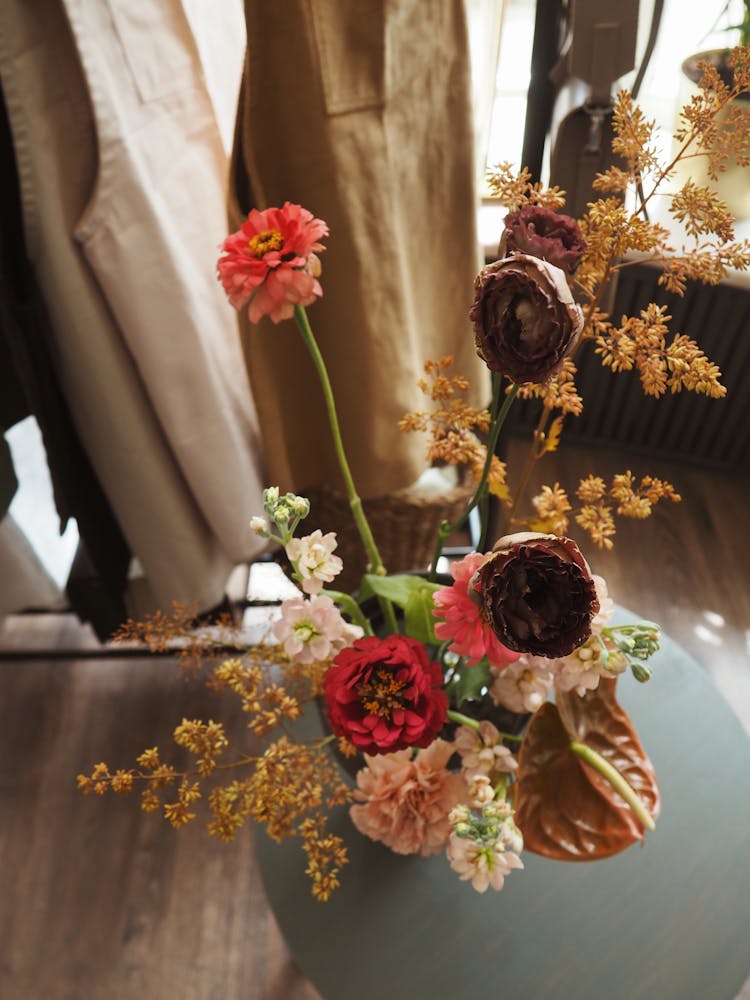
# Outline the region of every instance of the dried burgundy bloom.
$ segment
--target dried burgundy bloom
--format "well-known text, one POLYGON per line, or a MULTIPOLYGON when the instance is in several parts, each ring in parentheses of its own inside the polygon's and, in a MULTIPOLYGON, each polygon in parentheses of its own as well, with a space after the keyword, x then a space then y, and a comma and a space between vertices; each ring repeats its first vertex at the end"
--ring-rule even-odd
POLYGON ((566 657, 590 637, 592 620, 600 608, 596 588, 587 563, 573 540, 553 535, 529 532, 505 536, 495 544, 492 554, 476 573, 476 583, 484 614, 501 643, 516 651, 549 658, 566 657))
POLYGON ((560 268, 527 254, 516 254, 482 268, 475 281, 475 299, 470 311, 470 317, 474 325, 477 352, 491 370, 500 372, 516 383, 544 383, 561 369, 565 357, 575 346, 582 327, 582 314, 571 293, 564 273, 560 268))
POLYGON ((512 253, 527 254, 544 260, 560 268, 569 275, 573 274, 586 248, 586 244, 576 220, 570 216, 559 214, 540 206, 529 205, 508 214, 505 219, 505 229, 501 239, 500 256, 512 253))
POLYGON ((396 634, 381 639, 373 636, 361 638, 337 654, 325 676, 325 693, 330 723, 335 734, 345 737, 360 750, 375 755, 413 747, 427 747, 438 734, 447 717, 448 701, 442 685, 442 672, 439 663, 430 661, 424 643, 396 634))

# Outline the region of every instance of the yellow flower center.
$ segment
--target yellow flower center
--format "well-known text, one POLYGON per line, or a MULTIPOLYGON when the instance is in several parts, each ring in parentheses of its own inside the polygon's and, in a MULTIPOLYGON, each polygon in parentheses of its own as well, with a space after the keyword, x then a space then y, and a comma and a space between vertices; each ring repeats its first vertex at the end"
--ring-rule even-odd
POLYGON ((361 684, 358 693, 363 707, 371 714, 390 720, 394 709, 401 708, 403 704, 400 695, 405 682, 398 680, 392 672, 381 669, 374 671, 369 680, 361 684))
POLYGON ((311 621, 307 620, 300 620, 294 624, 293 628, 296 635, 302 643, 307 643, 321 635, 320 631, 315 627, 311 621))
POLYGON ((250 239, 248 243, 248 249, 251 254, 257 258, 261 258, 268 252, 279 250, 283 245, 284 240, 280 231, 276 229, 270 229, 257 234, 250 239))

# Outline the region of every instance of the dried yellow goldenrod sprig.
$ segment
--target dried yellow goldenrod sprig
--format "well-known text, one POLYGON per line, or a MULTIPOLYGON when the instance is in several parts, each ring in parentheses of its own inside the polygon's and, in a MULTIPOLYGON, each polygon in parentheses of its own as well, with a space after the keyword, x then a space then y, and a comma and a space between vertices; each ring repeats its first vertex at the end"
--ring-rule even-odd
POLYGON ((729 156, 734 157, 739 165, 750 165, 750 109, 735 99, 750 90, 750 47, 736 47, 729 56, 729 64, 733 71, 733 80, 731 86, 723 81, 716 67, 705 61, 699 64, 702 72, 698 91, 680 111, 680 121, 675 132, 675 140, 682 145, 695 144, 698 154, 706 156, 710 177, 714 180, 725 170, 729 156))
POLYGON ((112 642, 144 645, 151 653, 172 653, 183 669, 200 670, 212 661, 226 655, 227 648, 244 649, 239 640, 239 629, 229 613, 221 613, 210 626, 200 623, 194 607, 172 601, 172 611, 168 614, 160 610, 139 620, 129 619, 117 630, 113 637, 112 642))
POLYGON ((263 754, 256 761, 253 773, 247 778, 216 789, 211 793, 210 804, 214 818, 208 830, 223 839, 231 839, 247 817, 264 824, 270 837, 278 841, 294 832, 297 823, 310 813, 345 803, 351 798, 351 790, 342 777, 337 764, 325 748, 326 740, 312 744, 296 743, 283 736, 268 746, 263 754))
MULTIPOLYGON (((218 762, 231 746, 222 723, 183 718, 172 734, 176 744, 196 757, 193 767, 183 771, 162 762, 158 748, 148 748, 138 756, 135 769, 111 771, 106 763, 97 763, 89 775, 79 774, 76 782, 83 794, 126 793, 141 785, 141 808, 147 812, 159 812, 177 830, 196 818, 195 803, 205 797, 212 817, 208 825, 209 833, 228 841, 249 817, 265 824, 274 839, 293 834, 302 836, 314 897, 326 900, 338 883, 338 873, 346 857, 340 840, 324 833, 323 809, 349 801, 351 792, 326 749, 333 737, 306 743, 282 735, 259 755, 240 755, 228 762, 218 762), (252 772, 246 777, 222 781, 223 775, 242 768, 252 772), (173 791, 165 802, 166 789, 173 791), (314 824, 301 825, 313 817, 314 824)), ((244 658, 232 657, 213 667, 208 683, 215 690, 230 690, 240 698, 243 710, 249 715, 248 728, 258 735, 299 717, 302 703, 319 694, 328 663, 302 664, 291 660, 280 646, 247 647, 244 658)), ((166 616, 159 620, 160 631, 169 635, 171 626, 166 616)))
MULTIPOLYGON (((451 465, 466 468, 477 482, 481 477, 486 457, 486 449, 476 434, 488 432, 491 422, 490 411, 468 405, 460 396, 470 388, 470 382, 462 376, 447 376, 446 371, 453 363, 453 356, 445 356, 439 361, 426 361, 424 368, 427 377, 418 381, 418 388, 436 404, 431 412, 418 411, 406 413, 397 426, 404 433, 421 432, 428 434, 427 459, 430 465, 451 465)), ((487 481, 489 492, 503 502, 509 499, 505 464, 493 456, 487 481)))
POLYGON ((666 311, 666 307, 651 303, 636 317, 622 317, 619 327, 599 318, 596 325, 596 353, 601 356, 603 364, 616 372, 638 369, 645 394, 656 397, 663 395, 669 389, 674 394, 684 389, 721 399, 727 392, 719 380, 721 373, 717 366, 708 360, 695 342, 684 334, 674 334, 671 343, 666 342, 670 332, 667 324, 671 318, 666 311))
POLYGON ((486 181, 492 194, 498 198, 509 211, 514 211, 528 205, 537 205, 555 211, 565 205, 565 193, 556 186, 547 188, 538 182, 532 183, 530 171, 525 167, 518 173, 509 161, 505 161, 487 170, 486 181))
POLYGON ((226 841, 232 839, 247 819, 264 824, 269 835, 277 841, 294 834, 301 836, 308 861, 306 872, 311 879, 311 892, 315 898, 325 902, 339 885, 338 873, 347 860, 345 848, 340 838, 327 832, 325 810, 335 805, 343 805, 352 799, 352 790, 342 779, 335 763, 320 744, 313 746, 290 743, 284 736, 268 747, 263 757, 259 759, 254 774, 248 778, 214 790, 209 799, 213 817, 208 831, 226 841))
MULTIPOLYGON (((238 658, 230 658, 214 669, 210 684, 215 691, 228 688, 240 697, 243 712, 250 714, 248 728, 261 735, 284 721, 293 721, 301 715, 300 697, 290 693, 284 685, 269 679, 267 670, 258 662, 244 662, 238 658)), ((310 690, 303 693, 303 701, 312 698, 319 684, 318 673, 311 672, 305 676, 315 678, 310 690)), ((314 664, 320 674, 324 673, 325 664, 314 664)), ((299 684, 302 676, 300 672, 296 678, 299 684)))
POLYGON ((205 723, 198 720, 191 720, 184 718, 174 731, 173 737, 176 744, 188 750, 197 757, 196 766, 199 774, 205 776, 210 774, 216 769, 216 761, 229 744, 223 725, 212 721, 205 723))
POLYGON ((654 121, 647 121, 626 90, 619 93, 615 101, 613 151, 624 159, 627 170, 615 165, 598 176, 593 187, 603 193, 620 196, 593 203, 581 224, 589 245, 576 280, 591 293, 602 276, 602 262, 609 259, 614 272, 629 262, 614 262, 614 258, 630 250, 640 251, 663 268, 658 282, 676 294, 683 295, 688 279, 714 285, 727 275, 729 268, 743 270, 750 266, 750 241, 735 242, 733 216, 715 191, 688 179, 678 191, 670 193, 669 212, 697 242, 692 247, 673 248, 669 231, 643 217, 647 203, 674 175, 678 163, 698 156, 706 159, 710 178, 717 179, 731 156, 741 165, 750 165, 750 108, 734 99, 749 90, 748 51, 735 50, 734 59, 738 67, 732 88, 722 82, 715 68, 705 64, 699 91, 681 111, 682 124, 674 135, 680 147, 670 162, 660 165, 653 141, 654 121), (628 212, 620 201, 627 189, 642 183, 647 175, 650 183, 650 193, 642 195, 634 211, 628 212))
POLYGON ((339 873, 341 869, 347 862, 347 851, 341 838, 326 831, 325 824, 321 822, 320 817, 311 817, 302 821, 299 827, 299 832, 303 839, 303 846, 308 858, 306 873, 312 880, 312 895, 320 901, 327 901, 334 889, 340 886, 339 873))
POLYGON ((326 748, 332 737, 308 743, 295 743, 284 735, 269 745, 263 754, 217 765, 215 759, 229 745, 221 724, 184 719, 175 731, 175 740, 198 757, 196 770, 183 772, 161 762, 158 748, 149 748, 136 759, 140 769, 110 771, 106 763, 98 763, 89 775, 78 774, 77 783, 83 794, 129 793, 137 782, 145 784, 141 797, 141 808, 147 812, 162 811, 165 819, 178 830, 197 817, 192 805, 206 796, 202 784, 209 775, 239 768, 253 767, 253 773, 247 777, 215 785, 207 795, 212 818, 208 824, 209 833, 226 841, 231 840, 247 819, 263 823, 271 837, 277 841, 289 835, 301 835, 307 856, 313 895, 326 900, 338 883, 338 873, 347 858, 341 840, 325 833, 325 810, 348 802, 353 795, 326 748), (162 802, 163 790, 176 785, 176 799, 162 802))
POLYGON ((614 515, 636 519, 645 519, 651 514, 655 505, 661 500, 679 502, 681 497, 669 482, 645 475, 638 484, 630 469, 624 473, 614 475, 609 488, 601 477, 590 475, 580 480, 575 496, 582 502, 574 508, 566 491, 557 482, 552 486, 544 485, 532 501, 537 516, 528 521, 528 527, 532 530, 565 535, 572 517, 599 548, 609 549, 613 547, 612 537, 616 534, 614 515))
MULTIPOLYGON (((583 401, 577 390, 575 383, 575 377, 577 370, 575 363, 571 357, 566 357, 560 372, 543 384, 527 383, 519 387, 518 397, 524 399, 541 399, 544 409, 551 410, 559 410, 562 415, 571 414, 577 416, 583 411, 583 401)), ((544 450, 554 450, 554 448, 548 448, 544 450)))

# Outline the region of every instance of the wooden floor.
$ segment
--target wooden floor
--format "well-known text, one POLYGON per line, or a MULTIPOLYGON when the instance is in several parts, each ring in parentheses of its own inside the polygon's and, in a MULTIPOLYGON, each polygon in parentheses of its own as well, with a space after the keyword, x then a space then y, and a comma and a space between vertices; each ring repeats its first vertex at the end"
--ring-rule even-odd
MULTIPOLYGON (((101 759, 126 767, 144 747, 168 744, 172 728, 186 714, 223 719, 238 734, 244 725, 232 702, 223 702, 196 682, 185 683, 167 659, 0 659, 0 873, 0 997, 7 1000, 311 1000, 319 995, 292 963, 267 905, 254 859, 253 840, 248 829, 231 846, 217 843, 197 824, 177 833, 126 798, 84 799, 74 789, 75 774, 101 759)), ((626 469, 671 478, 686 499, 682 505, 658 511, 650 521, 623 525, 613 553, 601 554, 584 545, 594 569, 606 577, 615 601, 657 621, 711 673, 750 733, 750 565, 745 527, 748 521, 750 480, 625 456, 567 448, 547 460, 545 478, 573 487, 579 475, 592 471, 603 476, 626 469)), ((0 630, 0 651, 94 644, 89 633, 68 616, 16 616, 0 630)))

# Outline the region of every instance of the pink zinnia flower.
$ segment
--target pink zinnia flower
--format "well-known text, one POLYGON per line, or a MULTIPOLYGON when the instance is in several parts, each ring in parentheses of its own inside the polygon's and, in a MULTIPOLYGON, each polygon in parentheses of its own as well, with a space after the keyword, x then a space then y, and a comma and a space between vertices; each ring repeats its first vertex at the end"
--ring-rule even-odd
POLYGON ((500 643, 482 614, 481 606, 473 600, 469 593, 469 582, 478 569, 488 557, 479 553, 471 553, 453 564, 451 568, 454 584, 436 591, 433 597, 435 607, 434 616, 444 619, 435 625, 435 634, 442 640, 452 640, 449 649, 458 655, 466 657, 469 664, 477 664, 485 655, 491 664, 497 667, 503 667, 517 659, 519 654, 508 649, 500 643))
POLYGON ((249 319, 254 324, 267 314, 274 323, 292 317, 295 305, 307 306, 323 293, 317 278, 321 267, 315 253, 326 249, 317 241, 328 233, 328 225, 300 206, 286 202, 282 208, 253 209, 239 231, 228 236, 221 245, 222 255, 217 262, 217 273, 231 304, 239 310, 249 301, 249 319))
POLYGON ((453 752, 452 744, 437 738, 413 758, 411 749, 375 756, 365 755, 366 767, 358 772, 355 796, 361 803, 350 808, 351 819, 358 830, 369 838, 383 843, 396 853, 427 856, 439 852, 448 840, 452 827, 449 815, 456 805, 466 800, 466 788, 461 775, 447 770, 446 765, 453 752))

